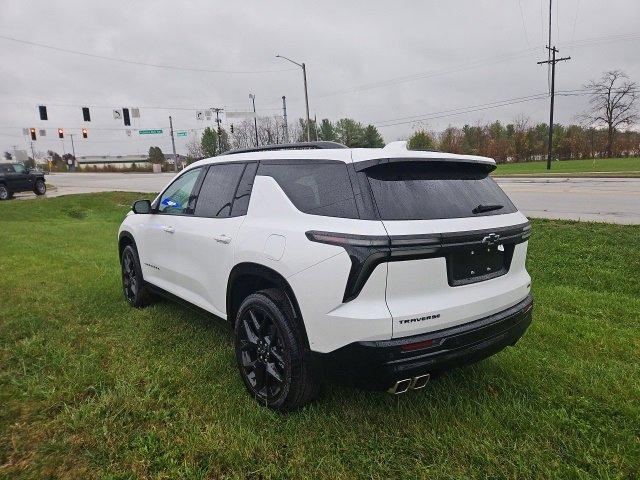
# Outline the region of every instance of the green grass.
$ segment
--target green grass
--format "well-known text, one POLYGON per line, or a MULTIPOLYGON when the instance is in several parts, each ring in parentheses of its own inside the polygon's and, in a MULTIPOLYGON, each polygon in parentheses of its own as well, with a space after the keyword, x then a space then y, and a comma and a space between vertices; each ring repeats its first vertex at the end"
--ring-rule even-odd
MULTIPOLYGON (((552 162, 550 173, 580 174, 585 175, 597 173, 612 173, 620 175, 640 176, 640 158, 636 157, 628 158, 612 158, 556 161, 552 162)), ((493 174, 497 175, 546 174, 550 172, 546 170, 546 162, 529 162, 506 164, 499 165, 493 174)))
POLYGON ((0 478, 108 478, 407 478, 639 478, 640 465, 640 227, 555 221, 535 221, 528 262, 536 303, 533 325, 518 345, 476 365, 451 372, 431 382, 425 390, 398 397, 331 385, 318 403, 290 415, 279 415, 258 406, 246 393, 236 372, 230 331, 219 322, 181 306, 163 301, 142 311, 129 308, 121 295, 116 246, 117 227, 136 194, 110 193, 0 203, 0 478))

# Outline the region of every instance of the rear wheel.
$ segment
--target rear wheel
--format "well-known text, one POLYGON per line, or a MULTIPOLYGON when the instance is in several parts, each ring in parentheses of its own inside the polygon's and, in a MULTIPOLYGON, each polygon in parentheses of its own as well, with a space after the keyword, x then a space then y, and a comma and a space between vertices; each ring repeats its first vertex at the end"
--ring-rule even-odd
POLYGON ((10 199, 12 195, 4 184, 0 184, 0 201, 10 199))
POLYGON ((248 296, 241 305, 238 312, 235 329, 235 344, 237 363, 244 383, 250 393, 260 403, 277 411, 289 411, 299 408, 312 401, 319 391, 314 380, 311 366, 306 355, 302 333, 294 318, 293 312, 289 301, 281 291, 273 289, 267 289, 248 296))
POLYGON ((46 185, 43 179, 37 179, 34 185, 34 190, 33 190, 36 195, 44 195, 46 192, 46 185))
POLYGON ((137 308, 141 308, 147 306, 150 302, 151 296, 144 284, 143 278, 138 255, 134 246, 129 245, 123 249, 121 257, 122 280, 124 296, 131 305, 137 308))

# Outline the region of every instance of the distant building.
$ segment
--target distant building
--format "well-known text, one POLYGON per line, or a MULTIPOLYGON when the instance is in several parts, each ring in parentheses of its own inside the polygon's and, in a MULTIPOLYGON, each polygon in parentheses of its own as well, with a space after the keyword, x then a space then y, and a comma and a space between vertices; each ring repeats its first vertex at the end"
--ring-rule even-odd
POLYGON ((150 166, 147 155, 128 155, 106 156, 77 156, 78 165, 83 168, 89 167, 92 168, 95 166, 99 169, 108 167, 117 168, 130 168, 134 165, 147 168, 150 166))

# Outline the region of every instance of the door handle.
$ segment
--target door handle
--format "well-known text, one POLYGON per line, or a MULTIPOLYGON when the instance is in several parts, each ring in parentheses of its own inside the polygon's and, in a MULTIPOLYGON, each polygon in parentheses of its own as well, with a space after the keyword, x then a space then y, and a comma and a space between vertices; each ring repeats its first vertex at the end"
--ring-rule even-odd
POLYGON ((218 235, 213 237, 216 242, 225 244, 229 244, 231 241, 231 237, 228 236, 224 234, 220 235, 218 235))
POLYGON ((167 233, 171 233, 172 235, 175 231, 174 227, 170 226, 163 226, 162 229, 167 233))

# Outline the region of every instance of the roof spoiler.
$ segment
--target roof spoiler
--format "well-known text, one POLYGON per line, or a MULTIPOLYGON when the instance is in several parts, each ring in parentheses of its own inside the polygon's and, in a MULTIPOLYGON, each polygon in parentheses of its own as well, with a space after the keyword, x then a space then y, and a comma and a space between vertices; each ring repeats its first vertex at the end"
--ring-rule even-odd
POLYGON ((451 157, 442 157, 424 158, 407 156, 406 158, 400 158, 396 157, 392 158, 383 158, 360 161, 353 163, 353 166, 356 171, 361 171, 371 167, 384 164, 399 163, 434 163, 461 164, 471 166, 475 166, 487 172, 490 172, 496 169, 496 164, 492 163, 479 162, 474 160, 466 159, 463 157, 459 158, 451 157))

